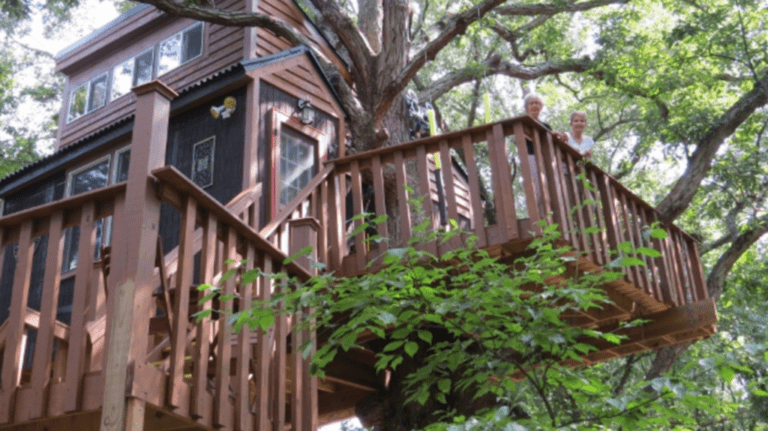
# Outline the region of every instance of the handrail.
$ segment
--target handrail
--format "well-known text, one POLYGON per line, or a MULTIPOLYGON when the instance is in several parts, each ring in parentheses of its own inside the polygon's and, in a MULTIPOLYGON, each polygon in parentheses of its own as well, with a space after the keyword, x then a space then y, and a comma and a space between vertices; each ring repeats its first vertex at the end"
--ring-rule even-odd
MULTIPOLYGON (((181 192, 194 197, 197 202, 211 212, 215 214, 218 220, 232 226, 242 235, 254 243, 258 250, 265 252, 273 259, 279 262, 284 261, 288 257, 258 233, 185 176, 173 166, 166 166, 152 171, 152 175, 160 180, 160 194, 164 196, 166 201, 177 207, 182 205, 175 192, 181 192)), ((285 266, 289 271, 297 274, 303 280, 310 278, 310 274, 303 268, 292 262, 285 266)))
POLYGON ((288 218, 314 191, 334 170, 335 166, 333 162, 329 162, 321 170, 302 190, 299 194, 290 201, 265 227, 261 229, 259 233, 262 237, 267 238, 273 234, 281 224, 285 222, 288 218))

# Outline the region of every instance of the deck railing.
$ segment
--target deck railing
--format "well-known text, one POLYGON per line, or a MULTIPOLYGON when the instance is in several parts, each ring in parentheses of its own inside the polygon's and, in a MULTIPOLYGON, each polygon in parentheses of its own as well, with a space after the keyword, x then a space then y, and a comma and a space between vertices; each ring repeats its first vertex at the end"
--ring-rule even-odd
MULTIPOLYGON (((394 245, 400 246, 413 235, 414 226, 425 220, 433 220, 434 227, 438 228, 432 202, 436 202, 434 170, 430 167, 428 154, 438 154, 443 161, 442 180, 447 214, 450 219, 459 220, 460 199, 469 200, 470 214, 465 224, 467 231, 477 236, 477 247, 507 246, 522 242, 542 232, 535 222, 542 218, 558 224, 564 241, 596 265, 603 266, 631 254, 642 260, 646 266, 616 267, 627 275, 625 280, 644 294, 635 296, 650 312, 707 299, 707 295, 695 240, 674 225, 666 225, 667 239, 650 237, 650 227, 659 219, 656 210, 594 164, 583 162, 580 154, 565 143, 554 141, 546 129, 529 117, 518 117, 502 121, 342 158, 331 162, 335 167, 329 187, 338 197, 327 205, 339 219, 350 213, 345 206, 351 199, 351 213, 371 212, 376 215, 397 214, 397 222, 378 225, 376 233, 394 240, 394 245), (463 151, 465 183, 459 188, 450 160, 463 151), (422 213, 416 213, 408 206, 408 200, 420 195, 429 197, 421 204, 422 213), (633 251, 641 247, 652 248, 661 252, 661 257, 654 258, 633 251), (457 196, 462 189, 468 189, 468 196, 457 196), (394 227, 400 231, 393 235, 387 231, 394 227), (407 192, 406 185, 411 185, 413 193, 407 192)), ((366 245, 364 231, 346 241, 345 233, 364 222, 358 219, 349 227, 340 222, 329 226, 330 267, 348 276, 377 268, 376 257, 393 244, 366 245)), ((454 248, 458 240, 444 244, 433 241, 425 244, 427 250, 438 253, 454 248)))
POLYGON ((103 345, 97 321, 105 311, 106 293, 102 261, 93 262, 97 233, 97 221, 112 216, 124 203, 125 185, 121 184, 90 192, 0 218, 0 261, 3 265, 1 284, 13 284, 8 317, 0 328, 0 349, 2 353, 2 388, 0 392, 0 423, 19 422, 47 416, 56 416, 82 409, 93 409, 99 406, 103 345), (64 245, 68 237, 74 242, 73 233, 79 231, 75 272, 67 272, 63 282, 61 269, 64 256, 64 245), (70 313, 60 313, 69 306, 70 313), (65 293, 63 286, 71 286, 65 293))
MULTIPOLYGON (((401 247, 424 221, 439 229, 437 186, 442 183, 446 214, 478 238, 476 246, 518 253, 541 230, 534 221, 543 217, 560 227, 563 245, 570 245, 579 258, 596 268, 625 257, 640 247, 659 249, 661 257, 636 254, 646 265, 619 268, 625 273, 623 293, 644 310, 657 311, 698 303, 708 298, 695 241, 674 225, 666 226, 667 238, 652 238, 649 228, 658 218, 657 212, 605 172, 589 163, 581 163, 581 155, 565 144, 552 141, 551 134, 529 117, 521 117, 338 159, 325 165, 302 192, 259 232, 256 207, 262 190, 258 185, 237 197, 228 208, 221 205, 172 167, 151 169, 151 176, 132 176, 129 184, 149 184, 144 201, 159 208, 159 200, 180 211, 179 245, 165 256, 158 244, 156 260, 143 262, 152 281, 141 289, 154 291, 154 305, 130 311, 134 320, 144 319, 144 337, 130 349, 132 385, 123 396, 137 398, 208 427, 227 429, 284 429, 289 421, 293 429, 311 430, 317 427, 317 381, 309 375, 308 363, 293 352, 311 333, 291 333, 289 319, 276 315, 276 324, 265 334, 244 329, 234 336, 227 320, 214 313, 196 322, 191 315, 211 307, 240 310, 257 298, 268 299, 283 287, 263 276, 245 285, 236 276, 223 283, 223 293, 238 296, 198 305, 196 284, 215 283, 227 268, 226 260, 244 261, 241 271, 257 267, 266 272, 284 271, 303 279, 313 272, 306 261, 282 265, 285 256, 312 244, 318 258, 343 277, 377 269, 377 257, 390 247, 401 247), (364 222, 348 216, 365 212, 396 217, 374 229, 390 242, 369 243, 364 240, 374 231, 359 229, 352 239, 346 235, 364 222), (424 195, 421 212, 412 210, 409 199, 424 195), (441 181, 435 177, 434 154, 442 160, 441 181), (464 168, 453 167, 454 152, 463 153, 464 168)), ((22 422, 103 407, 109 368, 107 349, 111 335, 115 298, 124 293, 108 263, 124 258, 104 249, 95 257, 99 229, 111 216, 116 239, 126 225, 127 185, 119 184, 0 218, 0 285, 12 285, 8 318, 0 327, 0 424, 22 422), (79 226, 76 270, 62 274, 66 241, 79 226), (71 282, 71 298, 61 292, 71 282), (69 309, 69 320, 58 314, 69 309)), ((458 247, 461 237, 447 242, 429 241, 420 246, 436 254, 458 247)))

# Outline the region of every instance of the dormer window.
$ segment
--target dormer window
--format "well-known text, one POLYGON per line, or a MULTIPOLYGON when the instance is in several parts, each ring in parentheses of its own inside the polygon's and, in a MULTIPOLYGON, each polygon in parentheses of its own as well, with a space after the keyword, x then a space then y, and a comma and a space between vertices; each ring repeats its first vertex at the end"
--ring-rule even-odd
POLYGON ((159 44, 159 56, 157 76, 161 75, 174 69, 201 55, 202 53, 203 29, 202 23, 197 23, 166 39, 159 44))

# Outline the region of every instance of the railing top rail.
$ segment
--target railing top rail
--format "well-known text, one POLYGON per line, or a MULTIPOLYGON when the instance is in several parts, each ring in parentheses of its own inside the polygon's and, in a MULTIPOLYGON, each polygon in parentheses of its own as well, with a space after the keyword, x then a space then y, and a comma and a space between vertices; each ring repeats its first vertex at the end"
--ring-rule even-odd
POLYGON ((504 134, 508 135, 512 134, 512 127, 515 122, 522 122, 527 125, 538 128, 543 131, 546 131, 545 127, 529 116, 525 115, 506 119, 496 122, 473 127, 434 136, 423 138, 392 146, 381 148, 336 159, 331 160, 325 163, 335 163, 337 167, 347 165, 355 160, 361 160, 377 156, 389 155, 399 151, 405 151, 412 150, 421 146, 438 146, 441 141, 448 140, 453 140, 466 135, 470 135, 474 143, 485 141, 487 136, 486 132, 490 130, 497 125, 501 125, 504 129, 504 134))
POLYGON ((114 196, 125 191, 126 183, 120 183, 73 196, 8 215, 0 218, 0 227, 16 225, 23 221, 31 218, 38 219, 48 217, 53 213, 60 210, 68 210, 80 207, 89 201, 108 200, 114 199, 114 196))
POLYGON ((320 185, 333 171, 335 166, 332 160, 322 168, 320 172, 302 189, 300 193, 296 196, 265 226, 261 229, 259 233, 262 237, 266 238, 273 234, 280 225, 287 220, 290 215, 298 208, 301 203, 307 199, 314 189, 320 185))
MULTIPOLYGON (((235 227, 239 234, 244 236, 255 245, 257 249, 266 253, 274 259, 280 262, 284 261, 287 256, 226 208, 172 166, 166 166, 152 171, 152 175, 178 192, 192 196, 200 206, 214 213, 219 221, 235 227)), ((284 266, 287 270, 296 274, 304 281, 312 276, 305 269, 293 262, 284 266)))

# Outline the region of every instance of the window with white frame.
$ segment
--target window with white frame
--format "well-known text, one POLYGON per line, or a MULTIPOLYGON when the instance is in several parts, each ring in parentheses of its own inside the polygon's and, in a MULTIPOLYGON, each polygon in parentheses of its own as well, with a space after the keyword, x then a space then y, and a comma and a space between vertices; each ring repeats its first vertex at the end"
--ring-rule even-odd
POLYGON ((67 121, 70 122, 84 115, 102 107, 106 104, 107 100, 108 73, 106 72, 82 84, 70 93, 67 121))
POLYGON ((113 78, 112 83, 112 87, 111 100, 114 100, 130 92, 132 87, 148 82, 152 79, 153 74, 154 56, 154 48, 150 48, 142 53, 122 63, 114 68, 112 74, 113 78))
POLYGON ((201 55, 203 42, 203 27, 202 23, 197 23, 164 40, 159 44, 158 55, 158 66, 157 75, 159 76, 176 68, 201 55))
MULTIPOLYGON (((130 145, 119 149, 112 155, 107 155, 69 173, 67 178, 66 195, 73 196, 107 186, 108 184, 121 182, 127 180, 130 157, 130 145)), ((62 272, 68 272, 73 270, 77 267, 80 230, 78 225, 67 230, 65 240, 64 253, 62 265, 62 272)), ((94 251, 94 259, 100 259, 102 245, 106 246, 111 244, 112 216, 96 221, 96 235, 94 251)))

